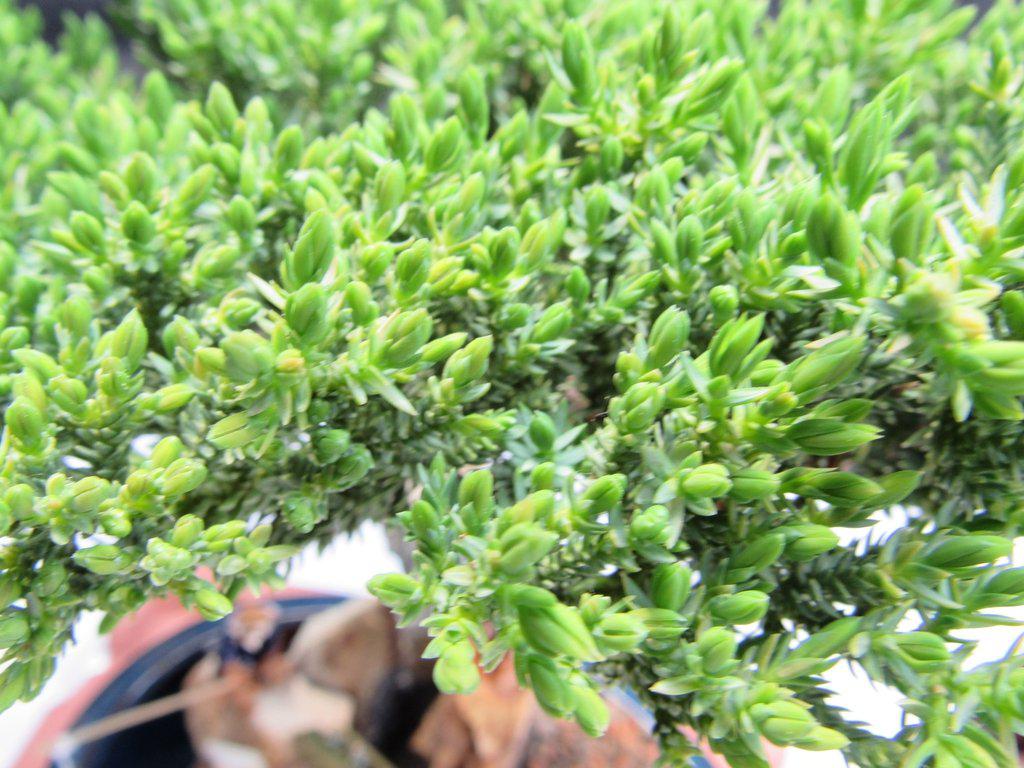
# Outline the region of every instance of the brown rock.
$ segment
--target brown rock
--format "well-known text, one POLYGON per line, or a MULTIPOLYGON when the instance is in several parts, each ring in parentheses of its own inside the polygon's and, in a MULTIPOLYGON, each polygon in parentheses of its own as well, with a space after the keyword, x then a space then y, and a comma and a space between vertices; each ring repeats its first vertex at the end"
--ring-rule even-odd
POLYGON ((507 659, 496 671, 484 677, 479 688, 474 693, 458 696, 441 696, 430 709, 413 738, 411 745, 414 751, 428 761, 429 768, 602 768, 647 768, 655 764, 658 754, 654 739, 619 706, 611 703, 612 719, 608 732, 600 740, 589 737, 574 723, 553 719, 541 711, 532 694, 519 688, 511 661, 507 659))
POLYGON ((514 768, 521 765, 532 725, 540 712, 531 694, 518 687, 511 661, 507 659, 498 669, 483 678, 477 690, 470 694, 459 696, 441 696, 427 713, 411 742, 412 749, 429 761, 430 768, 514 768))

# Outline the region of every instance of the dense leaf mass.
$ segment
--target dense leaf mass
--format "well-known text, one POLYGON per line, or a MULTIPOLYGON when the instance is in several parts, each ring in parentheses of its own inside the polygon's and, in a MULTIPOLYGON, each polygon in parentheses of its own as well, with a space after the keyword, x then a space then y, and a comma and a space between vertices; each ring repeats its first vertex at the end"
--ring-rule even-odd
POLYGON ((1017 657, 977 666, 960 631, 1000 623, 999 609, 1024 603, 1024 571, 1008 562, 1024 506, 1024 249, 1024 10, 1002 1, 981 19, 945 0, 784 2, 775 15, 751 0, 304 0, 120 0, 121 21, 148 73, 127 75, 101 22, 73 21, 56 52, 39 42, 37 17, 0 1, 0 315, 0 385, 5 425, 0 451, 0 707, 38 692, 82 610, 104 611, 108 626, 153 595, 173 593, 211 618, 224 616, 245 586, 279 582, 299 544, 328 539, 370 518, 398 521, 414 547, 410 573, 378 577, 370 589, 408 620, 426 620, 439 688, 464 692, 508 653, 544 708, 599 734, 608 718, 596 689, 607 682, 633 690, 654 713, 666 760, 678 764, 693 750, 679 725, 701 734, 737 768, 766 766, 762 743, 843 750, 860 766, 1008 766, 1024 721, 1024 672, 1017 657), (843 662, 900 691, 908 719, 895 739, 878 739, 843 713, 822 677, 843 662))

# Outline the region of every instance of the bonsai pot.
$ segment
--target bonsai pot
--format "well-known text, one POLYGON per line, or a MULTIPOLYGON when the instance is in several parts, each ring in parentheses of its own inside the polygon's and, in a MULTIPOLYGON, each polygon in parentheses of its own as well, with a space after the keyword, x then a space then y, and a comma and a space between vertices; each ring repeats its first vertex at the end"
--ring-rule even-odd
MULTIPOLYGON (((224 630, 221 622, 205 622, 191 626, 156 645, 136 659, 102 689, 76 721, 74 727, 84 726, 135 706, 178 692, 186 675, 204 655, 216 648, 224 630)), ((81 746, 52 764, 52 768, 129 768, 139 765, 139 755, 145 755, 147 768, 187 768, 195 763, 196 757, 186 730, 183 712, 177 712, 81 746)), ((281 622, 285 631, 294 631, 303 620, 345 599, 337 597, 300 597, 280 600, 281 622)))
MULTIPOLYGON (((225 634, 224 621, 192 625, 146 650, 107 683, 74 721, 73 729, 84 727, 131 708, 180 692, 203 659, 216 651, 225 634)), ((50 768, 135 768, 143 755, 148 768, 192 768, 197 762, 194 733, 189 730, 188 713, 177 711, 70 749, 58 750, 50 768)), ((399 682, 383 686, 386 695, 375 694, 371 722, 356 721, 358 730, 387 758, 399 766, 426 766, 430 764, 411 751, 409 743, 439 694, 427 678, 412 679, 407 674, 394 676, 399 682)), ((280 634, 290 642, 302 623, 329 609, 355 605, 341 597, 291 597, 278 600, 280 634)), ((628 723, 628 730, 642 740, 643 750, 651 746, 644 735, 648 726, 646 714, 635 702, 624 696, 615 696, 614 706, 628 723)), ((576 761, 571 756, 539 748, 532 760, 524 759, 523 765, 551 764, 571 768, 590 768, 590 763, 576 761)), ((568 732, 549 730, 547 740, 560 745, 568 732)), ((711 768, 712 764, 700 757, 693 761, 694 768, 711 768)), ((548 728, 576 728, 551 721, 548 728)), ((338 657, 329 652, 322 652, 325 660, 338 657)), ((635 765, 654 764, 635 758, 635 765)), ((500 698, 497 714, 504 715, 500 698)), ((630 746, 618 750, 629 755, 630 746)), ((580 732, 581 743, 590 740, 580 732)), ((449 710, 444 710, 439 719, 444 720, 449 710)), ((622 738, 622 730, 612 738, 622 738)), ((539 738, 534 731, 529 738, 539 738)))

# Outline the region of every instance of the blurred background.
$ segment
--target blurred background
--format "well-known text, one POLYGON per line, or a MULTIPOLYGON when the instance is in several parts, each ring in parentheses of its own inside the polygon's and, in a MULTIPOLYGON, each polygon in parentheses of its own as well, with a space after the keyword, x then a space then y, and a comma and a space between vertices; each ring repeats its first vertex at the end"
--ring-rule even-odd
MULTIPOLYGON (((58 665, 56 673, 40 697, 29 703, 19 703, 0 717, 0 768, 21 768, 28 765, 18 760, 33 740, 40 741, 38 731, 52 712, 114 663, 109 636, 99 634, 99 615, 85 615, 76 631, 76 643, 68 648, 58 665)), ((365 596, 365 583, 373 575, 402 568, 399 559, 391 550, 383 526, 367 523, 350 538, 340 539, 322 551, 312 546, 297 558, 287 579, 289 590, 328 595, 365 596)), ((862 675, 845 666, 836 666, 826 675, 835 693, 833 701, 848 710, 849 718, 865 723, 869 729, 880 735, 893 735, 900 729, 902 710, 898 707, 899 695, 896 691, 872 684, 862 675)), ((980 641, 973 658, 976 663, 993 660, 1005 655, 1021 634, 1019 627, 995 627, 971 631, 969 637, 980 641)), ((843 768, 846 764, 839 753, 819 753, 790 750, 782 758, 779 768, 843 768)), ((900 526, 897 518, 880 521, 874 529, 900 526)), ((1016 562, 1024 562, 1024 545, 1019 544, 1015 556, 1016 562)), ((1024 607, 1006 612, 1024 621, 1024 607)))

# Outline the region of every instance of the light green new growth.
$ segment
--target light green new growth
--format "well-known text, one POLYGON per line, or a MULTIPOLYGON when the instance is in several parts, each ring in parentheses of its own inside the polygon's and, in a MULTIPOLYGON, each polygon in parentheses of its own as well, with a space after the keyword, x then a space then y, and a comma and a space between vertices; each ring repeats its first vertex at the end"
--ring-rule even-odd
POLYGON ((736 768, 764 768, 763 741, 813 750, 840 749, 864 768, 1000 768, 1016 761, 1014 734, 1024 731, 1024 675, 1019 656, 977 666, 961 630, 1003 623, 999 609, 1024 603, 1024 571, 1008 561, 1024 520, 1024 99, 1024 9, 1003 1, 981 19, 945 0, 786 2, 775 16, 751 0, 303 0, 120 0, 122 22, 151 70, 137 83, 120 71, 114 45, 100 21, 74 22, 56 53, 39 41, 37 18, 0 1, 0 74, 0 386, 5 422, 0 457, 0 708, 37 694, 83 610, 104 611, 108 627, 152 596, 172 593, 210 618, 223 617, 246 586, 281 583, 288 559, 305 541, 326 541, 368 519, 398 519, 415 548, 411 573, 375 578, 370 589, 408 621, 426 620, 440 689, 465 692, 508 654, 544 709, 600 734, 608 716, 597 690, 607 683, 632 690, 653 713, 666 762, 679 765, 695 750, 678 726, 693 728, 736 768), (821 675, 846 662, 901 693, 907 721, 894 739, 876 738, 841 710, 821 675))

